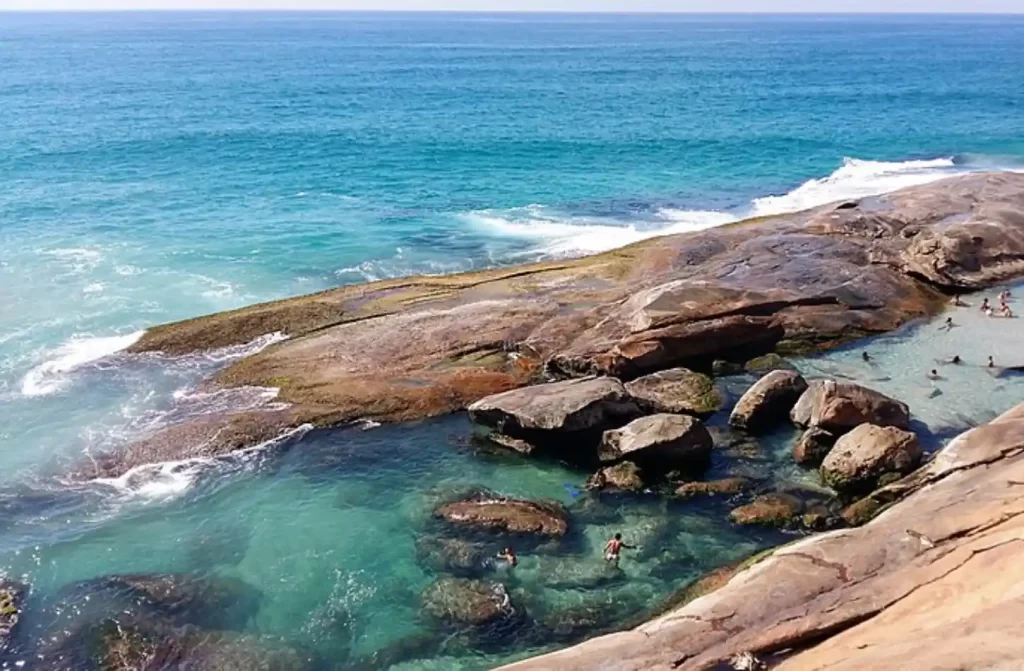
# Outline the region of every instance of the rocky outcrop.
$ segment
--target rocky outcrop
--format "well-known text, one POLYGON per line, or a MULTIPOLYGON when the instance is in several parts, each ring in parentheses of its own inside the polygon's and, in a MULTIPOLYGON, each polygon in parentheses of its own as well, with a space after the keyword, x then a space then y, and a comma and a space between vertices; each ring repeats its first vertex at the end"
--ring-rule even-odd
POLYGON ((552 502, 539 502, 507 498, 483 493, 472 497, 443 505, 434 511, 434 516, 455 526, 487 531, 550 537, 560 537, 567 533, 569 526, 568 514, 559 504, 552 502))
POLYGON ((645 411, 653 413, 665 413, 688 414, 698 416, 708 416, 720 410, 724 404, 724 398, 710 377, 684 368, 676 368, 641 377, 626 384, 627 391, 645 411))
POLYGON ((621 428, 605 432, 598 451, 599 459, 603 462, 615 462, 625 459, 633 462, 648 470, 664 473, 674 470, 697 470, 706 466, 713 446, 712 437, 700 421, 692 417, 684 415, 659 414, 637 419, 621 428))
POLYGON ((772 551, 730 577, 724 585, 633 630, 607 635, 568 649, 503 667, 507 671, 608 669, 612 671, 708 671, 741 654, 753 654, 782 671, 893 669, 1016 668, 1024 657, 1024 639, 1017 634, 1019 617, 1024 616, 1020 587, 1024 582, 1024 421, 1023 404, 989 424, 962 434, 919 470, 888 488, 894 497, 905 496, 861 528, 838 530, 800 540, 772 551))
POLYGON ((459 575, 475 575, 482 571, 489 556, 485 549, 479 545, 460 539, 427 536, 416 540, 416 552, 418 561, 429 569, 440 572, 447 572, 459 575))
POLYGON ((754 433, 765 430, 784 420, 799 398, 808 388, 806 381, 798 372, 786 370, 775 370, 764 376, 743 394, 730 415, 729 422, 735 428, 754 433))
POLYGON ((864 423, 838 439, 821 466, 821 474, 825 483, 844 496, 867 493, 875 488, 883 476, 894 474, 898 476, 905 475, 917 467, 923 455, 922 450, 914 433, 891 427, 883 427, 864 423))
POLYGON ((881 426, 890 426, 905 429, 909 426, 909 410, 905 404, 878 392, 853 383, 828 380, 814 380, 801 396, 791 411, 791 419, 798 426, 804 428, 818 428, 839 435, 862 424, 869 423, 881 426))
POLYGON ((1024 273, 1024 174, 965 175, 864 201, 856 208, 821 207, 804 212, 645 241, 593 257, 439 277, 403 278, 337 289, 149 329, 130 351, 180 354, 249 342, 265 333, 280 332, 289 338, 230 365, 212 381, 219 386, 269 386, 281 389, 277 400, 290 405, 287 411, 221 413, 204 418, 202 432, 172 428, 114 455, 82 465, 83 475, 117 476, 139 463, 218 454, 250 445, 266 433, 253 426, 271 425, 276 432, 305 423, 324 427, 362 418, 397 422, 461 410, 484 397, 542 380, 545 375, 573 377, 594 373, 629 379, 680 366, 705 367, 715 360, 745 361, 773 350, 785 354, 813 350, 892 329, 940 309, 947 301, 935 287, 960 290, 982 286, 1024 273))
POLYGON ((802 433, 793 448, 792 455, 795 462, 799 465, 806 467, 816 467, 820 465, 831 450, 836 441, 835 435, 818 427, 812 427, 802 433))
MULTIPOLYGON (((611 378, 588 378, 532 386, 486 397, 469 406, 469 415, 474 422, 490 428, 499 436, 497 442, 502 443, 504 437, 531 447, 553 447, 564 453, 574 449, 583 452, 574 456, 584 459, 590 458, 593 445, 602 431, 620 425, 641 414, 635 403, 618 380, 611 378)), ((519 451, 532 451, 521 447, 519 451)))
POLYGON ((795 367, 784 358, 775 353, 770 353, 752 359, 746 362, 743 367, 747 372, 762 375, 778 370, 796 370, 795 367))
POLYGON ((749 479, 742 477, 731 477, 718 480, 708 481, 687 482, 679 486, 675 491, 676 496, 682 498, 689 498, 712 495, 736 495, 749 489, 753 484, 749 479))
POLYGON ((751 503, 735 509, 730 513, 730 520, 736 524, 743 525, 756 525, 778 527, 785 527, 792 526, 797 518, 803 510, 803 502, 795 496, 783 493, 770 493, 758 497, 751 503))
POLYGON ((501 584, 487 581, 445 577, 438 580, 427 588, 422 595, 423 610, 430 616, 456 624, 475 626, 482 626, 511 618, 516 612, 509 595, 501 584))

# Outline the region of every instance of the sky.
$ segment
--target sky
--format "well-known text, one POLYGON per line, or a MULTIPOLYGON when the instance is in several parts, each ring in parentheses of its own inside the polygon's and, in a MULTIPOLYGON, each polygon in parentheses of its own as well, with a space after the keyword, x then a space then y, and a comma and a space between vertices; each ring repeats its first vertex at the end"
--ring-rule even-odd
POLYGON ((867 13, 884 12, 933 13, 955 12, 978 13, 1024 13, 1024 0, 0 0, 0 10, 158 10, 162 9, 333 10, 430 10, 473 11, 668 12, 804 12, 814 13, 835 12, 867 13))

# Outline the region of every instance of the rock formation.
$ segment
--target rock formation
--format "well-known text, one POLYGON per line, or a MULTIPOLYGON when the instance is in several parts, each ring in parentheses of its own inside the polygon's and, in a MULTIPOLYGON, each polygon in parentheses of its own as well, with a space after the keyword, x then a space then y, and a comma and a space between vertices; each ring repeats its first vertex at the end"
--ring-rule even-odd
POLYGON ((1019 636, 1019 619, 1024 616, 1024 486, 1024 404, 989 423, 960 435, 921 469, 887 488, 898 501, 864 527, 834 531, 793 542, 755 559, 715 583, 719 587, 633 630, 607 635, 561 651, 503 667, 507 671, 607 669, 611 671, 709 671, 744 653, 769 661, 780 671, 891 669, 1016 669, 1024 655, 1024 637, 1019 636))
POLYGON ((784 420, 802 394, 806 392, 808 385, 798 372, 786 370, 777 370, 768 373, 746 391, 737 403, 730 416, 729 422, 733 427, 750 432, 760 432, 784 420))
POLYGON ((634 420, 622 428, 604 432, 598 453, 601 462, 615 462, 625 459, 633 462, 647 469, 664 473, 674 470, 697 470, 706 465, 713 446, 712 437, 700 421, 690 416, 666 414, 658 414, 634 420))
POLYGON ((880 426, 892 426, 905 429, 909 426, 909 410, 905 404, 868 388, 849 382, 838 382, 831 380, 814 380, 801 396, 791 411, 791 419, 798 427, 823 429, 836 435, 840 435, 864 423, 870 423, 880 426))
POLYGON ((941 292, 984 287, 1024 273, 1024 175, 1001 173, 963 176, 860 201, 856 207, 823 206, 804 212, 645 241, 593 257, 439 277, 404 278, 341 288, 152 328, 130 349, 134 352, 161 351, 173 356, 248 342, 266 333, 281 332, 289 339, 230 365, 212 381, 218 386, 276 386, 287 409, 219 413, 172 428, 81 467, 83 477, 118 475, 141 463, 219 454, 250 445, 305 422, 324 427, 362 418, 395 422, 462 410, 484 397, 543 380, 545 376, 570 377, 597 374, 629 379, 681 366, 708 366, 714 359, 745 361, 770 351, 796 354, 886 331, 939 310, 946 302, 941 292))
POLYGON ((472 497, 443 505, 435 510, 434 516, 455 526, 488 531, 554 537, 564 536, 569 528, 568 514, 559 504, 552 502, 538 502, 507 498, 483 493, 472 497))
POLYGON ((882 427, 871 424, 862 424, 837 440, 821 467, 823 481, 842 495, 861 494, 871 491, 879 484, 879 479, 887 474, 904 475, 913 470, 919 463, 923 454, 915 434, 893 427, 882 427))
POLYGON ((645 411, 653 413, 666 413, 689 414, 697 416, 711 415, 721 409, 724 404, 724 398, 710 377, 684 368, 674 368, 638 378, 626 384, 627 391, 645 411))

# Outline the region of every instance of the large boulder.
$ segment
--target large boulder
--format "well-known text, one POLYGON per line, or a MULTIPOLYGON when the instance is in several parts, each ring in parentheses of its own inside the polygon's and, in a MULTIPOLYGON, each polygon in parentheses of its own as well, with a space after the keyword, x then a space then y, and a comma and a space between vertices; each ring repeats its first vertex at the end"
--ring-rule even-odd
POLYGON ((845 496, 868 492, 876 487, 880 478, 889 474, 907 474, 920 463, 923 453, 915 434, 894 427, 863 424, 840 438, 825 459, 821 467, 822 477, 826 484, 845 496))
POLYGON ((784 418, 808 387, 807 383, 798 372, 787 370, 775 370, 764 376, 744 393, 730 415, 729 422, 733 427, 750 432, 758 432, 767 429, 784 418))
POLYGON ((539 502, 508 498, 486 493, 482 493, 440 506, 434 512, 434 516, 456 526, 488 531, 551 537, 561 537, 567 533, 569 524, 568 514, 560 504, 553 502, 539 502))
POLYGON ((646 469, 665 471, 677 469, 692 470, 705 466, 712 450, 713 442, 711 435, 699 420, 686 415, 659 414, 637 419, 620 429, 604 432, 598 453, 601 462, 610 463, 628 459, 646 469))
POLYGON ((640 377, 626 384, 625 388, 643 409, 649 412, 687 414, 699 416, 711 415, 721 409, 724 404, 724 398, 710 377, 684 368, 676 368, 640 377))
POLYGON ((640 410, 621 382, 613 378, 601 377, 578 379, 531 386, 486 397, 470 405, 468 409, 471 420, 493 430, 497 442, 527 453, 538 447, 552 447, 564 452, 572 452, 575 446, 584 453, 570 456, 589 457, 588 450, 603 431, 623 424, 640 415, 640 410))
POLYGON ((820 465, 834 445, 836 441, 835 435, 817 427, 812 427, 803 432, 793 448, 792 455, 795 462, 799 465, 807 467, 816 467, 820 465))
POLYGON ((433 617, 455 624, 478 626, 486 625, 510 618, 516 613, 510 597, 501 584, 487 581, 445 577, 438 580, 429 586, 422 594, 423 610, 433 617))
POLYGON ((878 392, 853 383, 828 380, 814 380, 801 396, 793 408, 790 415, 793 422, 802 428, 817 427, 839 435, 865 423, 907 429, 910 420, 908 407, 903 403, 878 392))
POLYGON ((793 495, 782 493, 770 493, 758 497, 751 503, 732 510, 730 516, 731 521, 740 525, 756 525, 778 527, 786 527, 795 524, 797 518, 803 510, 803 504, 801 500, 793 495))

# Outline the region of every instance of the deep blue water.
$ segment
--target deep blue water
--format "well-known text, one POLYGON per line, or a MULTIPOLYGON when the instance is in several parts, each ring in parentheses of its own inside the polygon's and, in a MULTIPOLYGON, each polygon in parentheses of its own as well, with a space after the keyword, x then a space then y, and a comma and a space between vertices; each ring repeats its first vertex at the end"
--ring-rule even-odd
MULTIPOLYGON (((783 17, 358 14, 0 14, 0 494, 7 517, 0 529, 0 569, 34 584, 41 604, 69 583, 114 571, 214 571, 266 587, 266 604, 247 626, 336 654, 363 657, 415 628, 418 591, 435 576, 416 563, 414 546, 431 488, 482 485, 521 496, 568 496, 563 485, 586 477, 549 464, 483 460, 458 448, 465 424, 455 419, 383 432, 317 434, 285 460, 166 466, 84 490, 65 490, 51 476, 89 453, 111 448, 181 415, 225 402, 194 391, 196 381, 232 355, 224 352, 177 361, 108 357, 153 324, 345 283, 419 272, 436 273, 602 250, 661 232, 693 230, 749 215, 788 211, 977 170, 1024 168, 1024 17, 783 17), (371 452, 393 442, 422 469, 415 479, 387 464, 347 472, 346 445, 371 452), (345 619, 345 634, 318 630, 327 616, 345 619)), ((627 568, 631 582, 599 596, 634 614, 698 571, 751 551, 769 540, 718 526, 723 510, 705 508, 664 525, 659 505, 639 503, 614 512, 682 556, 651 555, 627 568)), ((526 557, 521 574, 540 611, 589 603, 579 592, 545 583, 549 569, 583 581, 592 568, 575 560, 526 557)), ((432 650, 419 668, 481 668, 520 649, 432 650)), ((929 408, 919 416, 936 423, 977 421, 994 411, 984 404, 950 420, 951 407, 929 408)), ((919 393, 916 371, 888 383, 901 393, 919 393)), ((591 526, 580 543, 598 545, 611 526, 591 526)), ((992 403, 1011 403, 1015 387, 995 389, 992 403)))

